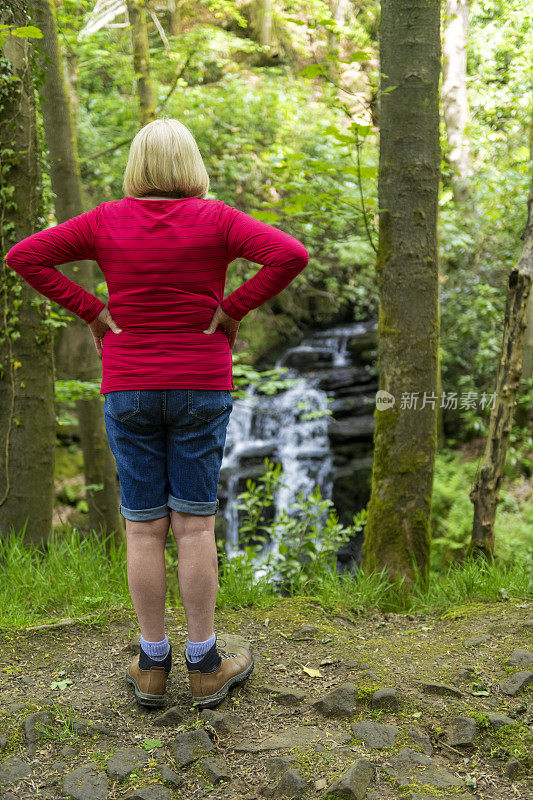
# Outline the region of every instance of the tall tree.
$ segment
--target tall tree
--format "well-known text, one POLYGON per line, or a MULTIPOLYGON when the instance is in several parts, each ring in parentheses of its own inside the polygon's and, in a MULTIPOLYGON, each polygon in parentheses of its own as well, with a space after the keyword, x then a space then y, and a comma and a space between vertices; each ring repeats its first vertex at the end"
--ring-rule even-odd
POLYGON ((471 548, 475 554, 492 555, 494 550, 494 526, 500 489, 512 425, 515 404, 522 373, 522 351, 527 312, 533 279, 533 180, 529 192, 527 221, 523 236, 524 244, 520 258, 509 274, 501 353, 496 381, 495 402, 492 408, 486 445, 483 461, 478 471, 475 484, 470 494, 470 498, 474 504, 474 515, 471 548))
MULTIPOLYGON (((70 102, 64 75, 61 53, 58 41, 54 0, 33 0, 33 19, 45 36, 40 40, 41 64, 45 78, 40 90, 43 119, 49 154, 50 177, 55 197, 55 214, 59 223, 83 213, 82 189, 77 154, 77 136, 72 120, 70 102)), ((97 531, 115 531, 119 539, 123 530, 117 494, 116 466, 107 441, 101 400, 99 396, 90 400, 80 399, 76 404, 84 461, 84 472, 89 512, 88 519, 89 527, 97 531)), ((75 315, 73 321, 57 335, 56 362, 60 377, 97 382, 101 379, 101 364, 85 322, 75 315)), ((61 269, 65 275, 95 293, 95 277, 93 261, 83 261, 66 265, 61 269)))
POLYGON ((42 200, 37 152, 36 117, 31 71, 29 38, 5 32, 30 25, 26 3, 21 0, 0 0, 0 24, 7 27, 2 30, 0 105, 0 195, 2 270, 0 294, 2 308, 0 333, 0 536, 8 535, 11 525, 16 532, 25 527, 25 541, 41 542, 47 539, 51 528, 54 497, 54 458, 55 428, 53 351, 48 301, 36 300, 34 290, 13 271, 6 266, 5 257, 12 245, 33 233, 42 214, 42 200))
POLYGON ((394 403, 383 408, 376 404, 372 482, 364 544, 364 565, 367 570, 386 568, 393 577, 412 582, 417 571, 427 578, 430 552, 430 514, 436 438, 438 342, 438 270, 437 225, 440 148, 439 142, 440 0, 383 0, 381 8, 380 50, 382 80, 378 192, 380 209, 377 272, 379 300, 378 331, 379 389, 394 396, 394 403))
POLYGON ((467 37, 470 8, 469 0, 446 0, 446 4, 443 25, 443 72, 442 91, 443 109, 448 141, 450 149, 448 157, 453 170, 452 175, 452 185, 455 202, 464 204, 470 196, 470 180, 472 173, 469 142, 465 134, 465 129, 469 115, 466 75, 467 63, 467 37))
POLYGON ((131 30, 133 61, 140 107, 142 126, 156 119, 156 104, 150 68, 150 60, 145 8, 144 0, 127 0, 127 7, 131 30))

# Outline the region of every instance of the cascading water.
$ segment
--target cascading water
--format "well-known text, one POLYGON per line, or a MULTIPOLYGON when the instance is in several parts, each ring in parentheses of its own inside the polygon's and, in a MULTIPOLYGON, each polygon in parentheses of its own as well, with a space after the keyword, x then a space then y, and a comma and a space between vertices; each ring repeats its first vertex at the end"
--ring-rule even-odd
MULTIPOLYGON (((352 350, 354 342, 364 342, 376 327, 374 322, 342 325, 307 336, 299 345, 287 349, 276 362, 276 367, 287 367, 282 377, 295 380, 293 385, 273 396, 257 391, 257 385, 250 385, 243 399, 235 399, 228 427, 221 477, 225 499, 224 512, 226 527, 226 552, 229 559, 243 550, 238 540, 239 515, 237 495, 244 490, 247 476, 255 480, 262 471, 265 456, 282 466, 282 479, 285 485, 278 489, 274 502, 275 517, 284 509, 290 514, 290 506, 301 492, 305 500, 318 484, 323 498, 331 499, 335 466, 327 427, 331 424, 328 414, 313 413, 326 411, 335 395, 335 389, 328 391, 328 384, 338 382, 338 375, 355 369, 352 350)), ((276 542, 270 542, 259 556, 261 562, 271 551, 275 556, 276 542)))

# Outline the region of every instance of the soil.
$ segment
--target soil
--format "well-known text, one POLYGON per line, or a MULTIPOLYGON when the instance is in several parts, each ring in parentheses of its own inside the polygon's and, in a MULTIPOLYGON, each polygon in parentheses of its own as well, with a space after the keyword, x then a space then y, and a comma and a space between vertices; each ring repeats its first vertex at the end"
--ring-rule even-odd
POLYGON ((328 613, 313 598, 280 598, 268 609, 217 610, 217 636, 249 647, 256 663, 252 675, 211 712, 198 712, 192 703, 183 653, 187 632, 182 606, 167 609, 167 634, 173 646, 174 664, 168 680, 165 709, 139 707, 124 673, 138 650, 139 634, 133 608, 123 607, 80 622, 32 630, 0 631, 0 796, 3 800, 48 798, 172 800, 283 797, 407 800, 466 798, 497 800, 533 798, 533 603, 507 598, 498 603, 471 604, 437 615, 355 614, 345 609, 328 613), (186 765, 180 756, 186 737, 203 730, 199 746, 186 765), (515 694, 505 693, 512 678, 518 687, 515 694), (494 714, 504 714, 500 728, 494 714), (384 697, 375 692, 392 688, 384 697))

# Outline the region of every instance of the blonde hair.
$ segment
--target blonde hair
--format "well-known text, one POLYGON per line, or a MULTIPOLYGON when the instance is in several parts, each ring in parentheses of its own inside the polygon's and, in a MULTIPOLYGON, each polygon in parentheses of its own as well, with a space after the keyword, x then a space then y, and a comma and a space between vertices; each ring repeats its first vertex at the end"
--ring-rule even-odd
POLYGON ((151 194, 168 194, 177 196, 206 198, 209 187, 209 177, 194 137, 185 125, 174 119, 158 119, 143 126, 132 141, 123 181, 123 187, 127 196, 141 197, 151 194))

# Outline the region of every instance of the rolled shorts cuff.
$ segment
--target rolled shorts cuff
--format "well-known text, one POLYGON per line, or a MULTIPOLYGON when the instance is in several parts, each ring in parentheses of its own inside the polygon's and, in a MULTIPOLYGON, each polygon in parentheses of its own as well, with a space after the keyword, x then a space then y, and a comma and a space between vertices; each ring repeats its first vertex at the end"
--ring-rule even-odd
POLYGON ((120 512, 124 518, 135 521, 144 521, 162 518, 169 515, 169 510, 167 504, 152 508, 137 510, 125 508, 121 503, 120 508, 120 512))
POLYGON ((210 515, 215 514, 219 507, 219 502, 218 497, 215 501, 209 502, 201 502, 193 501, 177 498, 169 494, 167 503, 170 508, 176 511, 190 514, 203 515, 210 515))

